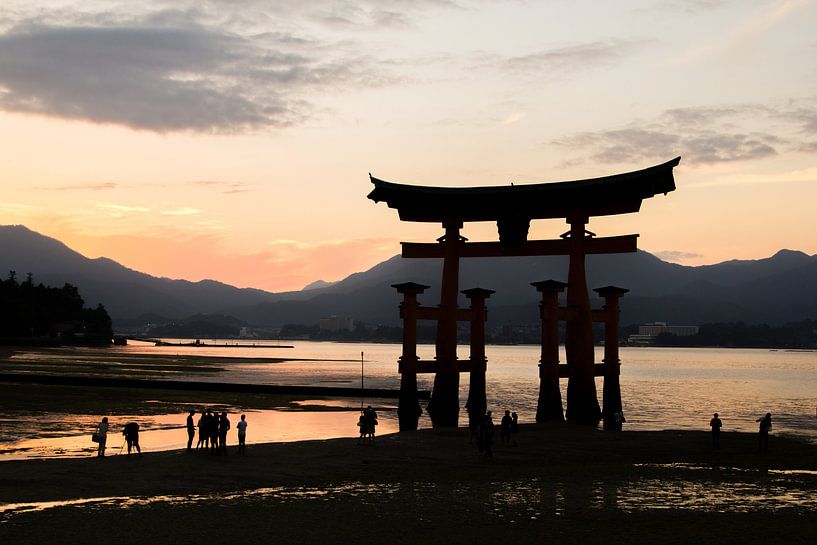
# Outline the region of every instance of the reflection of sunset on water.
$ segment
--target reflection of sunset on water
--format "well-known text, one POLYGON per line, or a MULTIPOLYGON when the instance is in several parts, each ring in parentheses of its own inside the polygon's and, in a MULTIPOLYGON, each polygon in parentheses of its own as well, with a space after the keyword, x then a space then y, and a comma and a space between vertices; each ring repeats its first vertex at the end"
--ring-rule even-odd
MULTIPOLYGON (((813 353, 742 349, 622 348, 621 384, 627 430, 705 429, 713 411, 721 413, 725 431, 756 431, 756 417, 768 411, 774 413, 776 434, 795 434, 817 439, 813 394, 817 389, 813 353)), ((357 388, 360 384, 360 352, 364 352, 364 387, 396 389, 400 383, 396 364, 401 345, 391 344, 318 342, 298 341, 294 349, 159 347, 141 343, 109 350, 93 349, 23 350, 0 364, 2 372, 37 373, 46 372, 66 375, 162 379, 357 388)), ((0 420, 0 458, 46 456, 84 456, 95 452, 89 437, 103 415, 111 417, 113 434, 109 436, 108 453, 119 450, 121 426, 132 418, 144 428, 142 442, 145 452, 181 448, 186 444, 185 410, 217 405, 216 393, 184 394, 165 392, 162 403, 145 391, 127 390, 129 404, 122 406, 123 390, 105 389, 103 394, 84 401, 81 407, 39 408, 25 412, 1 399, 4 418, 0 420), (16 443, 19 428, 29 429, 32 436, 16 443)), ((362 403, 375 405, 380 416, 379 434, 396 431, 396 401, 347 398, 277 400, 269 397, 235 394, 225 406, 233 425, 229 441, 235 443, 234 426, 242 409, 248 416, 248 443, 357 436, 357 411, 362 403)), ((487 346, 487 389, 489 408, 516 410, 522 423, 534 420, 538 388, 538 346, 487 346)), ((432 374, 418 376, 420 390, 430 390, 432 374)), ((460 398, 463 405, 468 393, 468 374, 462 375, 460 398)), ((419 346, 421 358, 432 357, 433 345, 419 346)), ((424 412, 419 427, 430 425, 424 412)), ((467 354, 467 347, 460 347, 460 356, 467 354)), ((603 356, 599 347, 596 357, 599 362, 603 356)), ((561 381, 563 400, 566 381, 561 381)))
MULTIPOLYGON (((248 423, 247 436, 248 450, 253 443, 270 442, 288 442, 357 436, 359 409, 328 411, 272 410, 249 411, 228 414, 231 424, 227 445, 231 454, 237 443, 235 424, 240 420, 240 414, 245 414, 248 423)), ((96 452, 96 444, 92 443, 90 436, 98 422, 87 417, 75 419, 76 428, 84 427, 89 430, 87 434, 58 437, 44 437, 19 441, 0 445, 0 460, 28 458, 93 456, 96 452)), ((140 445, 144 453, 185 448, 187 437, 184 425, 187 413, 141 417, 134 420, 140 423, 140 445)), ((131 420, 124 418, 112 418, 107 443, 106 456, 127 454, 121 430, 123 425, 131 420)), ((397 431, 397 424, 393 410, 388 412, 379 411, 378 435, 397 431)), ((374 404, 376 410, 380 407, 374 404)))

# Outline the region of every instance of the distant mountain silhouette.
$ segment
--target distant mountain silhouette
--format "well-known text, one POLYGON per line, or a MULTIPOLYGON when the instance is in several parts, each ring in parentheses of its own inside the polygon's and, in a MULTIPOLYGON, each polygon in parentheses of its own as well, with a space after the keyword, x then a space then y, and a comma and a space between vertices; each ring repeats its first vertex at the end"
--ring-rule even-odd
POLYGON ((308 284, 302 288, 302 291, 314 290, 315 289, 325 288, 331 286, 337 282, 330 282, 319 279, 315 281, 308 284))
MULTIPOLYGON (((644 251, 630 254, 596 255, 588 257, 588 283, 590 288, 613 284, 631 289, 622 304, 622 324, 658 321, 692 325, 710 322, 741 321, 775 324, 817 317, 817 257, 784 249, 772 257, 758 260, 730 261, 715 265, 693 267, 667 263, 644 251)), ((312 290, 307 298, 303 292, 281 293, 279 301, 267 302, 246 309, 232 309, 235 315, 252 323, 274 325, 286 322, 311 323, 328 314, 348 315, 372 323, 395 324, 399 323, 397 309, 400 300, 390 284, 412 281, 431 286, 420 298, 421 303, 434 306, 438 303, 442 260, 425 259, 405 260, 396 256, 364 272, 354 274, 328 288, 312 290)), ((489 300, 489 323, 532 323, 538 320, 537 294, 529 282, 547 279, 567 280, 567 257, 512 257, 488 259, 465 259, 461 261, 460 284, 461 288, 482 287, 497 291, 489 300)))
MULTIPOLYGON (((405 260, 397 256, 328 286, 309 285, 307 290, 273 293, 255 289, 241 289, 211 280, 196 282, 155 277, 129 269, 106 258, 88 259, 58 241, 18 226, 0 226, 0 272, 14 269, 20 277, 31 271, 36 280, 56 286, 68 281, 78 287, 89 305, 103 302, 116 324, 134 321, 140 314, 175 319, 196 314, 225 314, 257 326, 278 326, 288 323, 311 324, 328 315, 346 315, 369 323, 400 324, 397 309, 400 299, 390 284, 412 281, 432 286, 420 299, 425 306, 438 304, 442 260, 428 259, 405 260)), ((622 324, 658 321, 680 324, 732 321, 777 324, 817 317, 817 258, 797 251, 782 250, 771 257, 757 260, 729 261, 713 265, 694 267, 668 263, 642 250, 633 254, 596 255, 588 257, 588 283, 590 288, 613 284, 631 289, 622 302, 622 324)), ((459 283, 463 289, 479 286, 497 291, 488 301, 491 324, 508 323, 532 323, 538 321, 537 294, 529 283, 550 278, 564 281, 567 277, 567 257, 513 257, 488 259, 462 259, 459 283)))
POLYGON ((0 226, 0 274, 5 276, 9 270, 16 270, 19 277, 24 278, 29 271, 33 274, 35 282, 58 286, 68 282, 78 287, 88 306, 103 303, 114 321, 151 313, 170 318, 179 318, 198 313, 215 313, 224 308, 253 304, 273 299, 273 294, 257 289, 241 289, 211 280, 196 282, 154 277, 125 267, 107 258, 89 259, 74 251, 61 242, 19 226, 0 226))

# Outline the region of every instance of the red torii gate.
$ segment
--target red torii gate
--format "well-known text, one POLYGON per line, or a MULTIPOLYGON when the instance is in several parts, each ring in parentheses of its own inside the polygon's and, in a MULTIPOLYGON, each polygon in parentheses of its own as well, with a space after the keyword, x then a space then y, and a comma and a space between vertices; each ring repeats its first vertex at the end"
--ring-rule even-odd
MULTIPOLYGON (((407 388, 400 405, 400 429, 417 429, 416 372, 435 372, 432 400, 432 422, 435 427, 458 426, 460 372, 471 372, 473 381, 469 401, 469 413, 481 414, 485 407, 484 378, 485 365, 484 342, 485 300, 493 291, 477 289, 463 291, 471 300, 471 309, 461 309, 457 306, 460 257, 478 257, 569 255, 568 283, 560 287, 541 282, 534 284, 543 296, 543 348, 540 375, 540 410, 542 420, 555 417, 556 402, 553 398, 553 388, 558 391, 558 339, 554 337, 553 323, 560 318, 566 321, 567 418, 580 423, 597 424, 601 416, 594 379, 596 375, 592 330, 594 316, 586 283, 585 258, 587 254, 636 252, 638 234, 598 238, 585 229, 590 217, 638 212, 643 199, 675 190, 673 168, 681 162, 679 157, 665 163, 637 171, 594 179, 542 184, 457 188, 429 187, 391 183, 369 176, 375 187, 367 197, 397 209, 401 220, 441 223, 446 233, 435 243, 401 243, 403 258, 443 258, 441 301, 438 307, 421 307, 416 297, 428 287, 410 283, 394 285, 405 298, 400 310, 404 321, 404 351, 400 361, 401 389, 407 388), (416 358, 416 320, 437 320, 436 356, 434 361, 422 362, 416 358), (527 240, 530 220, 564 218, 571 229, 556 240, 527 240), (497 221, 499 242, 468 242, 460 233, 463 224, 470 221, 497 221), (457 320, 471 322, 471 358, 457 361, 457 320), (553 303, 563 287, 567 287, 567 306, 553 314, 553 303), (556 347, 555 364, 553 360, 553 342, 556 347)), ((610 286, 598 292, 606 301, 605 310, 595 312, 595 320, 607 323, 606 341, 616 340, 599 374, 605 374, 605 392, 609 375, 611 386, 618 392, 618 367, 617 344, 618 299, 626 290, 610 286)), ((620 393, 616 403, 611 393, 610 403, 605 399, 605 419, 621 408, 620 393)), ((561 399, 559 395, 559 419, 561 415, 561 399)))

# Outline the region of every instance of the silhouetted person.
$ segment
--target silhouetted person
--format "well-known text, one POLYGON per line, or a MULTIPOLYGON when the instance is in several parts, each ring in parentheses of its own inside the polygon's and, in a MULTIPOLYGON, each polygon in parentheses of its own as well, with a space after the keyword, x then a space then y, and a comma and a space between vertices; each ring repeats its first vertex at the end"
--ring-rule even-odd
POLYGON ((98 438, 98 457, 104 457, 105 453, 106 446, 107 434, 109 426, 107 417, 103 417, 96 430, 96 434, 98 438))
POLYGON ((761 451, 768 450, 768 436, 772 426, 772 417, 771 413, 766 413, 766 415, 756 420, 759 424, 758 439, 758 450, 761 451))
POLYGON ((208 420, 208 433, 210 445, 210 454, 218 454, 219 421, 218 414, 209 409, 208 412, 209 419, 208 420))
POLYGON ((510 439, 512 420, 509 410, 505 410, 504 415, 501 420, 500 427, 500 441, 502 445, 510 444, 510 439))
POLYGON ((364 410, 361 410, 358 421, 357 425, 359 428, 359 438, 358 443, 359 445, 363 443, 367 432, 366 423, 366 414, 364 410))
POLYGON ((518 416, 516 412, 512 412, 511 416, 512 418, 511 428, 512 446, 518 446, 517 439, 519 431, 518 416))
POLYGON ((219 422, 218 431, 218 440, 219 452, 222 456, 227 454, 227 435, 229 430, 231 426, 227 416, 227 412, 222 412, 219 422))
POLYGON ((616 411, 613 416, 613 427, 614 431, 622 431, 623 424, 626 420, 623 414, 623 411, 616 411))
POLYGON ((187 450, 188 452, 192 451, 192 445, 195 435, 195 430, 194 419, 195 411, 191 409, 189 413, 186 420, 186 425, 188 436, 187 450))
POLYGON ((712 445, 714 449, 720 449, 720 433, 722 426, 722 422, 719 418, 719 414, 714 412, 714 415, 710 422, 711 430, 712 441, 712 445))
POLYGON ((483 418, 480 428, 478 442, 478 446, 485 457, 492 458, 492 447, 495 428, 492 418, 492 413, 489 409, 483 418))
POLYGON ((135 448, 141 458, 141 451, 139 443, 139 425, 135 422, 130 422, 124 426, 122 433, 124 435, 127 445, 127 454, 130 455, 133 448, 135 448))
POLYGON ((207 431, 207 426, 206 411, 202 410, 202 412, 197 424, 199 434, 197 443, 196 448, 197 450, 203 446, 206 450, 207 446, 207 440, 208 436, 207 431))
POLYGON ((378 424, 378 417, 376 411, 370 406, 368 406, 367 409, 369 420, 369 425, 368 429, 369 437, 370 441, 373 442, 375 437, 376 427, 378 424))
POLYGON ((366 409, 362 410, 359 422, 361 436, 359 440, 364 441, 367 439, 373 443, 375 435, 375 429, 378 424, 377 415, 376 411, 369 405, 366 409))
POLYGON ((238 454, 245 454, 246 448, 246 433, 247 423, 244 415, 242 414, 239 421, 236 426, 238 434, 238 454))

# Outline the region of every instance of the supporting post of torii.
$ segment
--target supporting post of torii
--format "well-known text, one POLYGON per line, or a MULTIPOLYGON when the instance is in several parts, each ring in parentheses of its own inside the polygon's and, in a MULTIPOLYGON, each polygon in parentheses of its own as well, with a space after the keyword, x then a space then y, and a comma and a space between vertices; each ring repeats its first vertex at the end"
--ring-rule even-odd
POLYGON ((621 419, 616 420, 615 414, 622 412, 621 392, 620 387, 619 330, 619 320, 620 314, 619 299, 630 290, 613 286, 594 289, 605 301, 604 365, 603 404, 602 415, 605 430, 620 429, 621 419))
POLYGON ((468 399, 466 404, 469 420, 469 429, 475 434, 485 414, 487 408, 486 385, 486 378, 487 360, 485 354, 485 323, 487 319, 487 312, 485 301, 495 291, 479 288, 472 288, 461 292, 471 301, 470 340, 470 360, 471 364, 468 399))
POLYGON ((407 283, 391 285, 405 298, 400 305, 400 316, 403 320, 403 341, 402 354, 399 360, 399 370, 401 377, 398 409, 399 431, 416 431, 421 412, 418 400, 417 385, 417 355, 416 351, 417 339, 417 312, 418 306, 417 295, 421 294, 429 287, 408 281, 407 283))
POLYGON ((536 415, 536 422, 555 421, 564 421, 564 416, 559 381, 559 369, 558 300, 558 295, 569 285, 553 280, 531 283, 541 294, 540 312, 541 324, 541 354, 539 366, 539 374, 540 384, 536 415))
POLYGON ((440 315, 437 325, 436 352, 437 367, 430 406, 433 427, 458 427, 459 395, 459 371, 457 365, 457 309, 459 266, 459 248, 464 241, 459 232, 463 222, 456 220, 448 220, 444 222, 445 234, 441 240, 443 247, 443 269, 441 290, 440 315))
POLYGON ((577 423, 595 425, 600 421, 601 413, 597 397, 594 375, 594 349, 592 329, 592 314, 586 280, 585 260, 587 241, 593 236, 585 231, 588 217, 568 217, 570 231, 566 235, 569 241, 569 268, 567 298, 566 345, 566 357, 569 374, 567 393, 567 419, 577 423))

